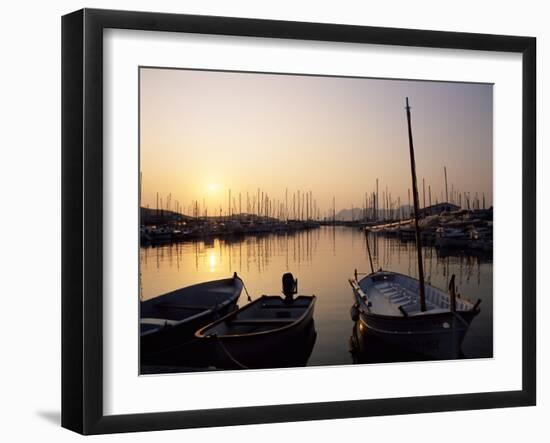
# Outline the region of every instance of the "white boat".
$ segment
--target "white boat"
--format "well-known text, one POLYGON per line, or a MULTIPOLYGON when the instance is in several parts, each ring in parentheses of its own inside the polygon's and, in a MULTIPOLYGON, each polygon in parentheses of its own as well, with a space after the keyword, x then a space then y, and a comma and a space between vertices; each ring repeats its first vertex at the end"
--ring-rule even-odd
POLYGON ((193 338, 195 331, 214 320, 231 312, 237 308, 236 304, 243 288, 243 282, 235 273, 233 278, 211 281, 182 288, 146 301, 142 301, 140 305, 140 346, 142 359, 151 360, 161 356, 165 359, 170 357, 169 353, 174 351, 193 338))
POLYGON ((352 320, 361 322, 359 328, 400 349, 435 358, 446 359, 458 357, 463 339, 473 318, 479 313, 479 301, 475 304, 465 299, 456 297, 456 306, 453 311, 451 295, 441 289, 425 284, 426 311, 421 311, 419 292, 419 280, 398 273, 385 271, 377 271, 359 280, 350 279, 355 301, 352 311, 352 320))
MULTIPOLYGON (((459 358, 462 342, 472 320, 479 312, 480 299, 475 305, 457 296, 452 275, 448 293, 425 283, 422 253, 421 231, 419 224, 419 202, 409 103, 407 97, 406 104, 414 211, 414 222, 419 280, 395 272, 379 271, 375 272, 368 242, 368 232, 366 240, 370 261, 371 273, 359 281, 355 272, 355 279, 349 280, 353 290, 355 302, 352 308, 352 319, 359 322, 359 329, 372 334, 388 343, 404 350, 438 359, 459 358)), ((441 234, 448 231, 439 231, 441 234)))

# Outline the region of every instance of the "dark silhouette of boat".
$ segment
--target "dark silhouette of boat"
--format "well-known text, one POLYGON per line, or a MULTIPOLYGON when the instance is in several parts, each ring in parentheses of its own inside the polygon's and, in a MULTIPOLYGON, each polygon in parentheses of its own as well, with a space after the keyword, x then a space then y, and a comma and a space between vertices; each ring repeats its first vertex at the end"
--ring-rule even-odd
POLYGON ((237 302, 243 288, 243 282, 235 273, 233 278, 219 280, 202 283, 182 288, 140 303, 140 355, 142 363, 146 361, 169 360, 171 354, 175 354, 179 348, 194 338, 194 334, 198 329, 215 320, 237 309, 237 302))
POLYGON ((208 325, 197 331, 196 336, 208 346, 211 351, 213 364, 217 367, 241 368, 264 368, 302 366, 306 364, 312 349, 316 334, 313 323, 313 314, 316 297, 303 295, 292 297, 297 291, 297 282, 289 272, 283 276, 283 297, 276 295, 264 295, 247 305, 208 325))

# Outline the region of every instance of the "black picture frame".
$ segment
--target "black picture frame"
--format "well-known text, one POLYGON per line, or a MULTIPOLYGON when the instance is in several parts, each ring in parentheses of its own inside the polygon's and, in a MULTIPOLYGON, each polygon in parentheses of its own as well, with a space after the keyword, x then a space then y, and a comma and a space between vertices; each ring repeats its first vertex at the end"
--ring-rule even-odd
POLYGON ((536 405, 536 116, 536 38, 525 37, 370 27, 222 17, 84 9, 62 17, 62 426, 83 434, 93 434, 280 422, 524 406, 536 405), (522 229, 522 390, 512 391, 298 404, 268 405, 264 406, 106 416, 103 411, 102 273, 103 259, 103 145, 103 30, 108 28, 293 39, 506 52, 522 54, 522 131, 523 184, 522 229))

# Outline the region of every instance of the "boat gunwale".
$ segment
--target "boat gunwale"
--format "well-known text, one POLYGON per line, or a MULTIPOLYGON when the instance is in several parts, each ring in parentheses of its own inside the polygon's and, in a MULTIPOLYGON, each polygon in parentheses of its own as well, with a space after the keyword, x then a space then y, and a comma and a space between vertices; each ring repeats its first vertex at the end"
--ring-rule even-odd
MULTIPOLYGON (((353 284, 357 284, 359 290, 364 293, 359 283, 363 280, 372 277, 373 275, 382 273, 399 275, 414 280, 412 277, 397 272, 389 271, 376 271, 365 276, 359 280, 349 279, 350 284, 356 300, 360 306, 362 305, 366 306, 368 312, 366 312, 362 309, 358 309, 361 315, 367 315, 374 318, 387 319, 395 320, 396 319, 412 321, 427 317, 432 319, 438 316, 445 316, 453 313, 450 310, 442 312, 441 311, 433 313, 425 313, 421 315, 400 316, 394 315, 379 314, 374 312, 365 304, 363 299, 357 294, 357 289, 353 284)), ((461 301, 471 305, 473 309, 465 310, 456 310, 455 314, 464 314, 473 313, 475 317, 480 311, 479 307, 475 308, 475 304, 470 301, 469 299, 461 298, 461 301)), ((445 291, 438 287, 430 284, 427 286, 429 286, 444 293, 445 295, 449 296, 445 291)), ((368 298, 367 294, 364 295, 368 298)))
POLYGON ((173 295, 177 293, 183 291, 187 291, 202 286, 211 285, 213 286, 222 282, 229 282, 227 283, 234 282, 236 278, 244 284, 241 278, 238 276, 236 277, 229 277, 227 278, 196 283, 192 285, 170 291, 166 293, 159 295, 149 299, 140 301, 140 303, 147 303, 151 302, 156 301, 161 298, 169 295, 173 295))
MULTIPOLYGON (((404 322, 406 321, 413 322, 417 320, 429 318, 430 319, 436 319, 439 317, 443 317, 448 316, 453 313, 450 310, 441 312, 441 311, 432 314, 428 314, 407 316, 396 316, 373 313, 372 311, 366 312, 360 308, 359 310, 360 315, 371 317, 376 319, 389 320, 398 320, 404 322)), ((462 316, 466 314, 472 314, 475 318, 480 312, 480 308, 474 309, 466 311, 460 310, 455 311, 455 314, 462 316)))
MULTIPOLYGON (((396 330, 382 329, 368 324, 364 317, 365 316, 371 316, 371 314, 361 313, 362 315, 359 316, 359 320, 366 328, 374 331, 380 334, 384 334, 408 336, 418 336, 440 334, 446 334, 459 332, 463 331, 466 332, 469 328, 470 324, 468 322, 468 327, 464 327, 463 329, 451 328, 443 328, 418 331, 406 330, 400 331, 396 330)), ((389 317, 394 320, 397 319, 406 319, 411 317, 389 317)), ((434 317, 439 314, 450 314, 450 312, 442 313, 434 314, 434 317)), ((477 314, 477 313, 473 315, 472 320, 477 314)), ((372 316, 380 317, 375 314, 372 316)))
POLYGON ((272 297, 281 297, 274 295, 265 295, 237 310, 232 312, 221 318, 201 328, 195 333, 195 337, 201 339, 220 339, 229 340, 247 337, 259 337, 276 332, 281 332, 301 324, 313 310, 317 297, 314 295, 309 296, 305 295, 301 295, 296 298, 303 297, 311 298, 311 301, 303 314, 294 321, 291 322, 278 328, 272 329, 265 331, 227 335, 219 335, 215 334, 205 335, 204 332, 209 329, 217 326, 232 316, 236 316, 240 313, 260 302, 262 299, 272 297))
MULTIPOLYGON (((227 281, 228 282, 234 282, 237 278, 241 283, 241 287, 238 291, 235 284, 231 285, 235 287, 231 296, 223 302, 195 314, 176 321, 175 324, 162 326, 158 328, 142 332, 140 330, 140 338, 156 334, 167 329, 177 328, 187 323, 198 320, 203 317, 205 317, 214 313, 214 307, 219 307, 220 310, 238 301, 244 287, 244 283, 241 278, 237 276, 238 277, 233 277, 222 279, 199 283, 172 291, 142 302, 143 303, 158 299, 165 296, 172 295, 179 291, 184 291, 201 286, 218 283, 227 281)), ((140 304, 140 323, 141 321, 141 306, 140 304)), ((159 319, 163 319, 162 317, 158 317, 159 319)))

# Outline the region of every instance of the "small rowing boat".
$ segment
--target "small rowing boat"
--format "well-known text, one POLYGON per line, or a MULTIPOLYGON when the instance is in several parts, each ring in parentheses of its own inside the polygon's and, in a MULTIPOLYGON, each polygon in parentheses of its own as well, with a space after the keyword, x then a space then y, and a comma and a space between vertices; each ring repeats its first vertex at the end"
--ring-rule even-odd
POLYGON ((311 344, 304 359, 297 358, 297 348, 302 349, 302 358, 304 353, 303 348, 307 350, 308 346, 298 348, 297 344, 304 340, 310 343, 306 338, 311 336, 313 314, 316 297, 303 295, 292 297, 297 291, 297 283, 292 274, 288 273, 283 276, 283 297, 276 295, 263 295, 254 301, 197 331, 195 336, 211 346, 216 367, 258 368, 263 367, 280 367, 305 365, 312 348, 311 344))
POLYGON ((440 359, 457 358, 460 354, 461 344, 473 318, 479 313, 479 301, 475 304, 454 294, 454 276, 451 280, 451 295, 431 285, 425 284, 425 299, 426 309, 421 311, 418 280, 402 274, 379 270, 359 280, 350 280, 356 302, 352 308, 352 319, 360 323, 359 329, 371 334, 398 348, 421 355, 440 359))
POLYGON ((194 332, 201 327, 223 316, 236 309, 236 304, 243 288, 243 282, 235 273, 233 278, 212 281, 198 284, 176 290, 149 300, 140 303, 140 345, 142 361, 153 359, 157 356, 169 353, 193 338, 194 332))
POLYGON ((475 305, 468 301, 457 296, 453 275, 450 281, 449 294, 437 288, 425 283, 422 253, 422 237, 419 222, 419 201, 409 101, 406 97, 406 112, 408 129, 414 215, 414 224, 418 271, 418 279, 394 272, 380 270, 375 272, 366 232, 366 242, 371 270, 370 274, 358 281, 356 270, 355 278, 349 280, 354 294, 355 302, 351 310, 352 321, 359 322, 359 328, 403 350, 439 359, 456 358, 460 355, 461 344, 473 318, 479 313, 479 300, 475 305))

